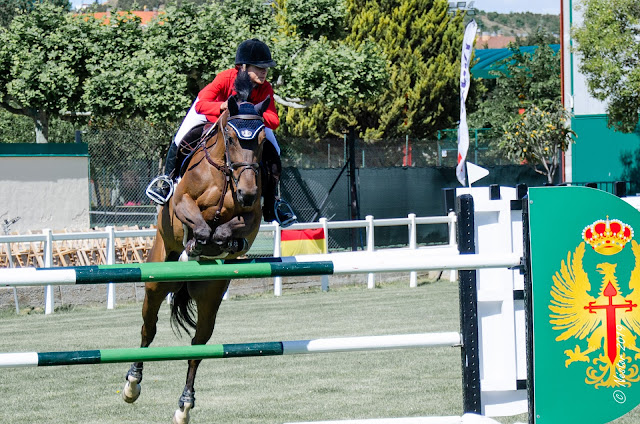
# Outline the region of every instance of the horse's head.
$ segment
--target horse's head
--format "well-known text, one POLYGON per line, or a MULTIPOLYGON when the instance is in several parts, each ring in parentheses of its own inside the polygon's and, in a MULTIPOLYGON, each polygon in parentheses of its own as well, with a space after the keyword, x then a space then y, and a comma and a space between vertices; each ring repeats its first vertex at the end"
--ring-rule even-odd
POLYGON ((262 116, 271 100, 268 96, 264 101, 256 105, 246 102, 238 103, 233 95, 228 101, 228 112, 220 117, 220 122, 226 145, 227 165, 231 169, 238 201, 245 207, 252 206, 259 197, 259 165, 262 154, 262 148, 265 137, 265 128, 262 116))

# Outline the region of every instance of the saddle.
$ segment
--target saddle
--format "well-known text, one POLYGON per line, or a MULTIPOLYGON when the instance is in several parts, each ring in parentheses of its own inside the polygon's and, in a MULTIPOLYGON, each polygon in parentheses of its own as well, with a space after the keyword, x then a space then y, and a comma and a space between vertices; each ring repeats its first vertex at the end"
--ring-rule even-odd
POLYGON ((180 147, 177 156, 177 162, 176 171, 177 169, 179 174, 175 175, 175 179, 182 178, 188 169, 188 165, 191 158, 195 153, 197 151, 200 144, 206 144, 207 141, 217 133, 217 123, 207 122, 196 126, 189 131, 183 138, 180 143, 180 147))

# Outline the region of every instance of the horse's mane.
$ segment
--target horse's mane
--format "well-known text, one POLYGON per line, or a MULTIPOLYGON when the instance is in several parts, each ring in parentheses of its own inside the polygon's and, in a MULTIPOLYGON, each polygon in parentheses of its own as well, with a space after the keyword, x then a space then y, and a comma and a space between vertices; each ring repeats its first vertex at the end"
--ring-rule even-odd
POLYGON ((237 102, 239 103, 248 101, 250 95, 253 87, 253 83, 252 83, 247 71, 240 69, 238 72, 234 85, 234 89, 236 93, 235 97, 237 102))

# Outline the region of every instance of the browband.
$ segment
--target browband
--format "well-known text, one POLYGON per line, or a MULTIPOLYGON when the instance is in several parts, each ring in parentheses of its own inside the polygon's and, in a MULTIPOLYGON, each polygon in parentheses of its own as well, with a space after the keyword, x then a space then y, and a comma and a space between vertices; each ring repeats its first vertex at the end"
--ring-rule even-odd
POLYGON ((243 114, 239 114, 237 115, 231 116, 227 119, 230 120, 234 119, 251 120, 259 120, 263 122, 265 122, 264 121, 263 117, 259 115, 243 114))

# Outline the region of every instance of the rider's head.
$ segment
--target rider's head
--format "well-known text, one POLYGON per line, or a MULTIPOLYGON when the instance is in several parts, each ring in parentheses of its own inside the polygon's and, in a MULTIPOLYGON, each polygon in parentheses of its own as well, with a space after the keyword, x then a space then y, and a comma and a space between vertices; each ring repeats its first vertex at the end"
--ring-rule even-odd
POLYGON ((251 39, 242 42, 238 47, 236 54, 235 64, 240 66, 248 72, 253 83, 258 84, 263 84, 266 79, 268 68, 276 66, 276 62, 272 58, 269 47, 263 42, 257 39, 251 39))

